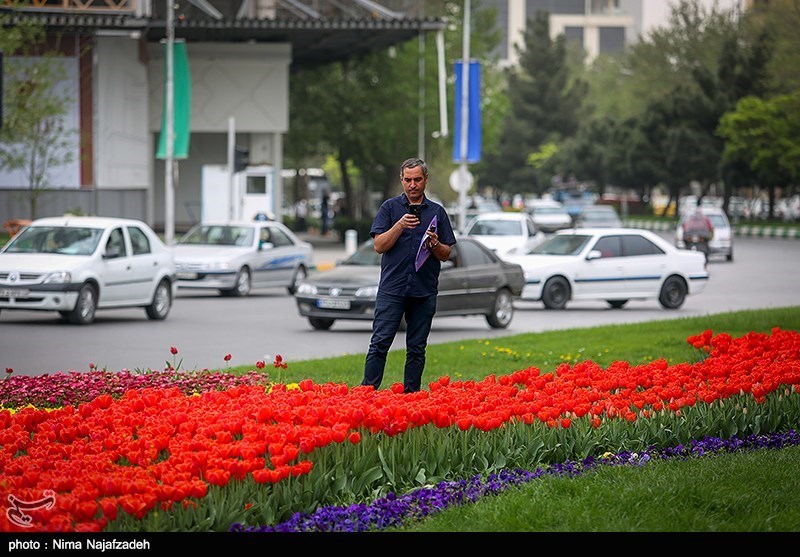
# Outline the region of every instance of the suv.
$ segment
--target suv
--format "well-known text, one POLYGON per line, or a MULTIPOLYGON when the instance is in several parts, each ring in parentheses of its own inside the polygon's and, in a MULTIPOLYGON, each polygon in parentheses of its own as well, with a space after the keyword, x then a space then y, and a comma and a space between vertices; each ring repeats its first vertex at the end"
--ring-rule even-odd
MULTIPOLYGON (((721 208, 706 206, 701 206, 700 211, 710 220, 713 230, 713 234, 708 245, 708 256, 717 255, 724 255, 727 261, 733 261, 733 232, 728 218, 725 212, 721 208)), ((677 248, 686 249, 686 243, 683 236, 685 220, 693 216, 691 211, 684 214, 675 231, 675 244, 677 248)))

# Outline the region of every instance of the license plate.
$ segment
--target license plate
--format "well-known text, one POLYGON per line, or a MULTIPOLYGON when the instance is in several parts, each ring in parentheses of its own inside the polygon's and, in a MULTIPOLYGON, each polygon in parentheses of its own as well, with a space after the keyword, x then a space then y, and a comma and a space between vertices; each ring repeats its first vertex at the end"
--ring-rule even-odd
POLYGON ((327 309, 335 309, 346 310, 350 309, 350 300, 330 299, 318 299, 317 302, 317 307, 327 309))
POLYGON ((175 274, 178 279, 192 280, 197 278, 197 273, 185 272, 179 272, 175 274))
POLYGON ((29 289, 18 289, 0 288, 0 298, 25 298, 29 297, 29 289))

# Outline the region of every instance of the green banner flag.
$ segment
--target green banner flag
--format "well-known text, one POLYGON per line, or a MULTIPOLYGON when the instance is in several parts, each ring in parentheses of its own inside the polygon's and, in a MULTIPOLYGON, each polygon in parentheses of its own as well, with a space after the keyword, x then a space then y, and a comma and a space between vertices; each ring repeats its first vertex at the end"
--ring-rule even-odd
MULTIPOLYGON (((191 81, 186 46, 185 42, 174 42, 173 47, 173 54, 174 128, 173 159, 184 159, 188 157, 190 133, 191 98, 191 81)), ((161 131, 158 145, 157 158, 166 160, 167 148, 167 140, 166 136, 167 120, 166 77, 165 80, 165 97, 161 131)), ((165 52, 169 45, 165 45, 165 52)), ((165 64, 165 77, 166 75, 166 62, 165 64)))

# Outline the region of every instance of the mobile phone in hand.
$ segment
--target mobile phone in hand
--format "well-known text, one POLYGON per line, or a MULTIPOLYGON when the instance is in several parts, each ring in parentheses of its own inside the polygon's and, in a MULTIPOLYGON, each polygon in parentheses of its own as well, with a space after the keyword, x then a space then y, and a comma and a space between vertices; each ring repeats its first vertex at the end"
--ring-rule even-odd
POLYGON ((410 214, 418 218, 420 217, 422 208, 421 205, 409 205, 408 208, 408 214, 410 214))

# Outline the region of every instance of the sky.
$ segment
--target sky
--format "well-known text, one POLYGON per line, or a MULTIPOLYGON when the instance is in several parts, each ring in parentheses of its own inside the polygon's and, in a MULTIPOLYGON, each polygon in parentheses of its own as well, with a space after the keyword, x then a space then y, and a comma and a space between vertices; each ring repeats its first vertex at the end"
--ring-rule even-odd
MULTIPOLYGON (((651 27, 656 26, 665 25, 668 21, 671 10, 671 5, 678 0, 643 0, 644 4, 643 17, 642 24, 645 36, 651 27)), ((719 8, 723 10, 728 10, 738 5, 741 0, 701 0, 701 2, 710 8, 716 2, 719 8)))

